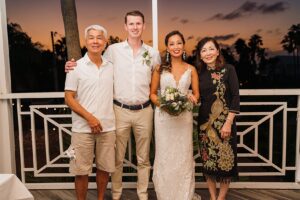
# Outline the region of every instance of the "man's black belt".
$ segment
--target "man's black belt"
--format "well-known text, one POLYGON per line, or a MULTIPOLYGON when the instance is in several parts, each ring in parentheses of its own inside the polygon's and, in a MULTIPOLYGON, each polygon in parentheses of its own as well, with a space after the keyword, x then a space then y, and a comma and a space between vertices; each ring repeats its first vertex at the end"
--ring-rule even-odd
POLYGON ((133 105, 127 105, 120 102, 116 100, 113 100, 114 104, 123 108, 131 110, 138 110, 143 109, 147 107, 151 104, 150 100, 149 100, 143 104, 133 105))

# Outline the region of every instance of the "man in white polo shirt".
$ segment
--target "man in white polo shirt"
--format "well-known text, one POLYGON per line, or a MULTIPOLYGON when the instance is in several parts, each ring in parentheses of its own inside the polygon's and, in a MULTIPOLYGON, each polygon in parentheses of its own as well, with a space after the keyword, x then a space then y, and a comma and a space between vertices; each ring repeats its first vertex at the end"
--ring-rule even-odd
MULTIPOLYGON (((158 51, 147 45, 142 40, 142 34, 145 29, 144 15, 139 11, 126 12, 124 27, 127 33, 127 40, 109 46, 103 56, 113 63, 114 69, 114 107, 116 118, 116 170, 112 175, 112 194, 113 200, 117 200, 121 199, 122 191, 122 183, 123 165, 128 141, 132 130, 134 135, 136 144, 137 166, 137 173, 138 177, 137 186, 137 193, 140 200, 148 200, 148 195, 147 191, 151 167, 149 159, 150 143, 152 137, 153 121, 153 110, 149 101, 151 76, 152 72, 156 65, 160 64, 160 56, 158 51)), ((77 64, 73 61, 68 61, 65 66, 66 71, 71 71, 77 64)))
POLYGON ((98 25, 91 25, 85 29, 85 39, 87 51, 84 57, 78 60, 76 69, 67 74, 65 85, 65 98, 66 104, 72 109, 72 130, 71 147, 75 153, 74 159, 70 160, 70 172, 75 175, 75 187, 78 200, 86 199, 88 184, 88 175, 92 172, 94 156, 97 169, 96 176, 96 180, 98 192, 98 200, 104 200, 104 195, 109 178, 109 173, 115 172, 115 117, 113 107, 113 65, 104 58, 101 55, 107 44, 107 30, 98 25))

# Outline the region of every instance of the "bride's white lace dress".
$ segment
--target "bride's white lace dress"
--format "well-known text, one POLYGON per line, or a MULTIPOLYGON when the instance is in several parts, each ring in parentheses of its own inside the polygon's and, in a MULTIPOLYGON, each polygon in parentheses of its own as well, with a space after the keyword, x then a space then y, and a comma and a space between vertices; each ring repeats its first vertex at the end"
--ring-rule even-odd
MULTIPOLYGON (((194 171, 195 163, 193 157, 193 143, 192 139, 193 125, 193 119, 192 112, 185 111, 178 116, 172 116, 156 107, 155 114, 155 158, 153 170, 153 181, 158 200, 185 200, 200 199, 194 197, 195 180, 194 171)), ((191 82, 191 68, 188 68, 180 78, 179 82, 177 84, 173 75, 169 72, 165 71, 161 74, 160 83, 160 88, 162 92, 169 86, 179 88, 180 91, 186 94, 188 93, 191 82)))

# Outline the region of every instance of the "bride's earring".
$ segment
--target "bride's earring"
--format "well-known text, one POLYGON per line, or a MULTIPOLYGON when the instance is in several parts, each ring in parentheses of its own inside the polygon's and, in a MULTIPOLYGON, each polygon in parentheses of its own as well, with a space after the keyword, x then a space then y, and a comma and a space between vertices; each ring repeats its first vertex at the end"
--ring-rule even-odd
POLYGON ((170 54, 167 50, 166 55, 166 63, 169 63, 170 61, 170 54))
POLYGON ((183 51, 183 55, 182 56, 183 60, 186 60, 186 51, 183 51))

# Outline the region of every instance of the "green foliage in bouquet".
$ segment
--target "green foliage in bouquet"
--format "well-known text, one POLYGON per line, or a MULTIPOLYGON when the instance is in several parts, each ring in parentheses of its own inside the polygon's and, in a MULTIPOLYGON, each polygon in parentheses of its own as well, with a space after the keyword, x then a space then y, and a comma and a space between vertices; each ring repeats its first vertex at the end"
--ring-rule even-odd
POLYGON ((164 92, 159 96, 160 108, 164 111, 170 114, 170 115, 177 116, 184 111, 192 111, 193 106, 186 95, 181 92, 176 88, 171 87, 167 87, 164 92))

